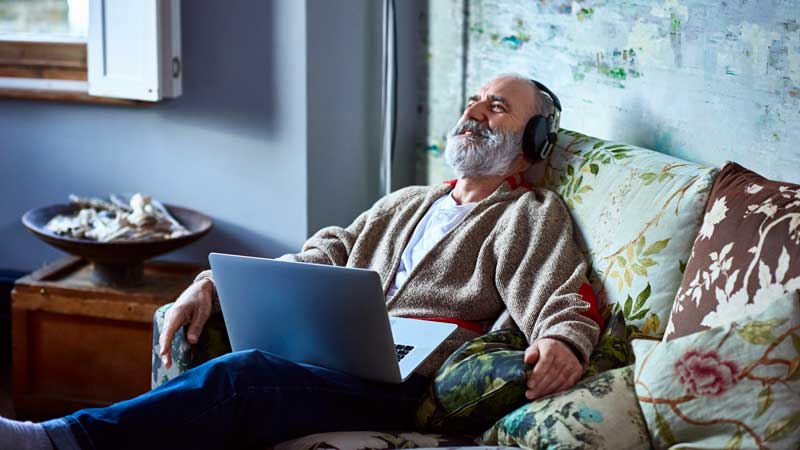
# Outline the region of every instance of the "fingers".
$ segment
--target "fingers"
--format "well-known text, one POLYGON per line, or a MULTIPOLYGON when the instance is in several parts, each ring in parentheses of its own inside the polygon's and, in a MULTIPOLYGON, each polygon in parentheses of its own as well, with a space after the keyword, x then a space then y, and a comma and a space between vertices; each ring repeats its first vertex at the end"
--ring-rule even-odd
POLYGON ((201 280, 188 287, 179 297, 165 315, 165 319, 161 335, 159 339, 160 353, 163 365, 167 368, 171 367, 172 362, 171 353, 171 345, 175 335, 180 328, 190 322, 190 326, 187 332, 187 341, 192 344, 197 343, 201 332, 211 313, 212 305, 211 294, 203 287, 209 281, 201 280))
POLYGON ((530 347, 526 352, 526 363, 529 349, 531 354, 538 353, 538 359, 527 382, 526 397, 531 400, 557 392, 571 388, 578 380, 583 371, 582 367, 573 353, 564 343, 551 339, 543 339, 534 343, 531 347, 538 349, 535 353, 530 347))
POLYGON ((540 357, 533 370, 527 384, 528 388, 526 392, 526 397, 531 400, 548 394, 561 382, 558 377, 562 369, 555 360, 551 352, 545 351, 540 357))
POLYGON ((563 390, 567 384, 568 379, 566 372, 563 367, 553 363, 548 370, 540 372, 542 377, 529 380, 529 389, 526 393, 526 397, 531 400, 563 390))
POLYGON ((210 316, 211 310, 211 304, 206 302, 198 303, 198 306, 192 319, 187 331, 187 340, 192 344, 196 344, 199 338, 199 336, 205 324, 210 316))
POLYGON ((580 379, 583 373, 583 367, 579 364, 576 368, 572 369, 571 373, 566 384, 562 389, 563 390, 569 389, 575 385, 580 379))
POLYGON ((535 344, 530 346, 525 350, 524 357, 524 363, 534 365, 538 360, 540 355, 538 347, 535 344))
POLYGON ((175 325, 174 314, 171 314, 176 306, 174 306, 168 310, 165 316, 164 324, 162 330, 159 340, 160 350, 160 354, 163 366, 167 369, 171 367, 171 343, 174 337, 175 332, 178 326, 175 325))
POLYGON ((547 395, 563 391, 572 386, 572 376, 570 368, 565 364, 558 365, 557 374, 553 377, 555 382, 545 387, 543 395, 547 395))

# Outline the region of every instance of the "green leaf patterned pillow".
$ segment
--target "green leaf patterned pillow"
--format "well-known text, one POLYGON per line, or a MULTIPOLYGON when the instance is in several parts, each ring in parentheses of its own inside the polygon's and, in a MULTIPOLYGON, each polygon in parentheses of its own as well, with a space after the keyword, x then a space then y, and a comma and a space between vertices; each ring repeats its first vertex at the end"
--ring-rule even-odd
POLYGON ((673 448, 676 443, 682 448, 723 449, 766 448, 773 449, 796 449, 800 439, 800 305, 795 292, 773 302, 762 312, 740 318, 732 323, 665 342, 635 340, 633 345, 636 355, 635 384, 637 396, 652 436, 653 446, 657 449, 673 448))
POLYGON ((628 326, 645 335, 659 337, 663 335, 674 299, 682 280, 684 267, 701 224, 709 189, 719 169, 696 164, 633 145, 602 140, 573 131, 561 130, 541 182, 546 187, 559 193, 569 208, 575 227, 578 242, 591 266, 590 281, 600 303, 607 308, 605 312, 623 311, 628 326))
MULTIPOLYGON (((482 432, 498 419, 528 401, 525 397, 526 383, 533 367, 523 362, 524 351, 528 345, 525 336, 517 330, 499 330, 464 343, 445 361, 432 382, 429 391, 417 412, 415 422, 419 430, 476 436, 482 432)), ((620 313, 609 321, 597 347, 590 358, 584 377, 633 363, 633 352, 627 339, 625 321, 620 313)))
POLYGON ((554 450, 559 449, 592 450, 601 449, 616 450, 649 448, 649 439, 644 419, 637 403, 633 383, 633 366, 628 366, 601 373, 578 382, 572 389, 534 401, 519 408, 501 419, 477 440, 481 445, 511 445, 530 450, 554 450))

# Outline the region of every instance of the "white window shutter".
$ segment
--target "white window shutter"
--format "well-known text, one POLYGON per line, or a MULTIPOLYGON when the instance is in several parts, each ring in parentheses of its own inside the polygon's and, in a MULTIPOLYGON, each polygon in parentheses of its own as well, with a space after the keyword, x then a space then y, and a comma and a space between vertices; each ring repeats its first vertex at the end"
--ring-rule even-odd
POLYGON ((180 0, 90 0, 90 10, 87 49, 89 95, 152 101, 181 96, 180 0))

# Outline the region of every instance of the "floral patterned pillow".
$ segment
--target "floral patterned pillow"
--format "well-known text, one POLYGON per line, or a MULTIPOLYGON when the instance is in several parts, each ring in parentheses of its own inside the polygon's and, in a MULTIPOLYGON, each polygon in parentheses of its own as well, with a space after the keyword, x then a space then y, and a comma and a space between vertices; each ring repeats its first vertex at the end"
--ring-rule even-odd
POLYGON ((800 288, 800 185, 771 181, 735 163, 728 163, 721 171, 712 188, 702 226, 695 240, 682 283, 675 300, 666 333, 666 339, 670 340, 725 323, 744 314, 757 313, 768 306, 769 301, 800 288))
POLYGON ((568 391, 552 395, 524 405, 501 419, 476 441, 484 445, 515 445, 528 450, 584 449, 588 450, 603 449, 616 450, 649 448, 649 439, 643 416, 637 403, 633 385, 633 365, 599 374, 581 381, 568 391))
MULTIPOLYGON (((474 436, 483 431, 498 419, 528 401, 525 397, 526 383, 533 367, 523 362, 524 351, 528 345, 524 334, 517 330, 499 330, 466 342, 445 361, 431 384, 428 392, 417 412, 415 426, 421 430, 474 436)), ((584 377, 590 376, 633 363, 633 353, 627 335, 624 319, 619 312, 608 322, 597 346, 591 356, 584 377)))
POLYGON ((434 448, 439 447, 451 449, 467 447, 471 450, 479 450, 470 439, 432 434, 424 434, 413 432, 386 431, 382 432, 370 431, 341 431, 339 432, 316 433, 280 443, 271 448, 271 450, 321 450, 325 449, 338 450, 378 450, 424 448, 434 448))
MULTIPOLYGON (((576 236, 591 266, 590 281, 606 314, 615 311, 622 311, 631 330, 647 335, 659 337, 663 335, 676 293, 683 277, 682 268, 689 256, 693 241, 701 222, 710 187, 718 169, 692 163, 636 146, 605 141, 571 131, 561 130, 541 183, 560 194, 569 208, 576 227, 576 236)), ((535 174, 529 174, 529 179, 535 180, 535 174)))
POLYGON ((800 303, 795 292, 770 303, 766 310, 747 316, 742 316, 734 322, 666 342, 633 340, 636 357, 635 382, 636 392, 656 449, 674 448, 675 444, 684 443, 686 447, 713 449, 767 448, 774 449, 796 449, 800 439, 800 321, 800 303))

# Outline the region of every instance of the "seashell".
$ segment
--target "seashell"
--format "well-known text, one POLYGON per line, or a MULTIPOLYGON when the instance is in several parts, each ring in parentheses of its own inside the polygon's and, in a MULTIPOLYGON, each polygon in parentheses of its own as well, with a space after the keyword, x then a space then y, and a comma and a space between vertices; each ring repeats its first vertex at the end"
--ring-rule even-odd
POLYGON ((110 201, 96 198, 79 197, 71 194, 68 199, 82 209, 70 216, 60 215, 52 218, 45 227, 56 234, 105 242, 116 240, 162 240, 187 235, 191 233, 172 216, 162 203, 148 195, 134 193, 126 204, 123 196, 110 193, 110 201))

